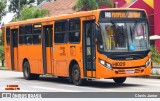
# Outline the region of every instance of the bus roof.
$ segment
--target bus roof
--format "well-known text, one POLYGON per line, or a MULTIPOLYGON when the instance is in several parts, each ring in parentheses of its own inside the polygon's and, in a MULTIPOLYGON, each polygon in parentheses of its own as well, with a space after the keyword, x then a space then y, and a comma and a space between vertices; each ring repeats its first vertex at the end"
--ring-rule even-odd
POLYGON ((105 9, 101 9, 89 11, 83 11, 75 13, 70 14, 66 14, 55 16, 40 18, 28 19, 28 20, 13 22, 9 23, 4 26, 16 26, 20 25, 31 24, 45 22, 57 20, 61 20, 65 19, 74 18, 82 17, 89 16, 97 14, 99 14, 99 12, 105 10, 110 11, 115 10, 113 11, 118 10, 116 11, 124 10, 134 10, 145 11, 144 9, 134 8, 109 8, 105 9))

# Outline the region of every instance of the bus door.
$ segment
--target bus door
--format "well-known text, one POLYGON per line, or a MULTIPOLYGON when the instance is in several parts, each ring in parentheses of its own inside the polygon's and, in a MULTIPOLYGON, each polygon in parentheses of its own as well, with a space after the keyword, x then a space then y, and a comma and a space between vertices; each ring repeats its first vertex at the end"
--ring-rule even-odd
POLYGON ((42 46, 43 60, 43 67, 45 75, 46 73, 51 74, 52 72, 52 41, 53 37, 52 39, 53 35, 53 25, 44 25, 43 27, 43 31, 42 46))
POLYGON ((85 76, 90 77, 95 77, 95 50, 94 35, 94 30, 95 22, 94 20, 90 20, 88 21, 84 21, 83 24, 83 55, 84 65, 84 69, 86 73, 85 72, 85 76))
POLYGON ((5 41, 6 39, 5 44, 5 56, 6 66, 10 69, 8 70, 12 70, 11 61, 11 54, 10 45, 11 47, 10 42, 10 28, 8 26, 6 29, 6 36, 5 41))
POLYGON ((11 41, 10 45, 11 51, 11 64, 12 70, 18 70, 18 29, 11 29, 11 41))
POLYGON ((66 20, 59 20, 61 21, 56 21, 54 25, 54 38, 53 53, 54 70, 52 71, 54 71, 54 75, 61 76, 65 76, 63 77, 67 76, 68 70, 67 66, 68 62, 68 58, 67 55, 68 51, 67 48, 68 50, 67 46, 68 47, 67 43, 68 37, 67 31, 68 25, 68 21, 66 20))

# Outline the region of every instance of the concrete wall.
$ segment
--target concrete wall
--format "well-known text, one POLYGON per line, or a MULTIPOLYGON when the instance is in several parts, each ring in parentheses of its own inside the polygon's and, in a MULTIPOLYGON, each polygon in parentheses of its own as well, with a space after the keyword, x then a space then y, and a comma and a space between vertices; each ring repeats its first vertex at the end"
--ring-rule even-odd
MULTIPOLYGON (((160 35, 160 0, 155 0, 154 4, 155 2, 154 13, 154 17, 155 21, 154 19, 155 29, 155 33, 156 35, 160 35)), ((156 43, 156 45, 159 51, 160 51, 160 40, 157 40, 156 43)))

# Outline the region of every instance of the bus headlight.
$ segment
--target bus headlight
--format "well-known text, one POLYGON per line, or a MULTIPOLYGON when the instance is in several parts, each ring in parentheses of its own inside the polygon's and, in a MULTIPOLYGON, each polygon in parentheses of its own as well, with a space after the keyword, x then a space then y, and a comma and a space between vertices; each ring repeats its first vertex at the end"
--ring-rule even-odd
POLYGON ((110 69, 111 71, 112 69, 112 68, 111 64, 107 63, 106 62, 106 67, 110 69))
POLYGON ((100 59, 99 58, 99 63, 104 66, 105 66, 105 61, 104 61, 100 59))
POLYGON ((151 62, 151 58, 145 63, 145 67, 149 67, 148 66, 151 62))
POLYGON ((112 68, 111 64, 106 62, 103 60, 99 59, 99 63, 104 66, 111 70, 112 70, 112 68))

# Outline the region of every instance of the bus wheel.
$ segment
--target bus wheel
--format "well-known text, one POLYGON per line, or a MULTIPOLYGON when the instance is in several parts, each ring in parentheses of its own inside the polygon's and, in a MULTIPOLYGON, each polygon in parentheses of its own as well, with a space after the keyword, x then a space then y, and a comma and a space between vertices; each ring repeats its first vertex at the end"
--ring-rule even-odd
POLYGON ((113 78, 113 79, 115 83, 120 83, 118 84, 123 83, 124 83, 126 79, 126 77, 122 77, 118 78, 113 78))
POLYGON ((81 79, 80 74, 80 70, 78 64, 75 64, 72 69, 72 79, 73 83, 77 86, 81 86, 83 82, 83 79, 81 79))
POLYGON ((26 80, 38 79, 39 78, 39 74, 32 74, 30 71, 30 65, 28 61, 25 61, 23 65, 23 74, 26 80))

